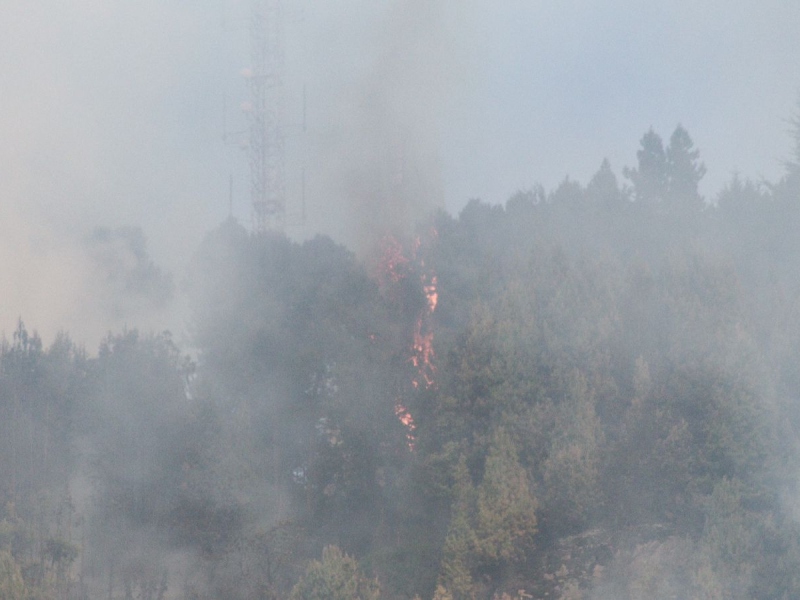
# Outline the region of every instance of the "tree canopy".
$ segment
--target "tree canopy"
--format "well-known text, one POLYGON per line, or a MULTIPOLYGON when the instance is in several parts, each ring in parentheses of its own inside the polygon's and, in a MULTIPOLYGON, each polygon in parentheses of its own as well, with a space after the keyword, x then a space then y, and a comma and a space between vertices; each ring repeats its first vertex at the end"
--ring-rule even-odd
MULTIPOLYGON (((182 350, 170 332, 147 333, 132 329, 109 334, 93 355, 61 334, 49 346, 21 321, 0 350, 0 595, 7 598, 222 598, 507 600, 535 597, 621 597, 788 598, 800 596, 800 531, 794 508, 800 428, 800 340, 796 172, 768 185, 737 176, 710 202, 698 193, 705 168, 687 130, 678 125, 666 146, 652 128, 642 138, 635 168, 623 170, 632 187, 621 185, 607 160, 585 186, 567 177, 555 190, 523 190, 500 206, 473 200, 456 216, 441 211, 421 219, 416 235, 384 239, 372 256, 360 257, 323 235, 300 243, 274 233, 252 234, 231 218, 206 236, 182 280, 191 312, 191 348, 182 350)), ((119 275, 139 291, 163 299, 172 282, 143 255, 133 270, 119 275)), ((139 233, 96 231, 98 249, 119 245, 136 255, 139 233)))

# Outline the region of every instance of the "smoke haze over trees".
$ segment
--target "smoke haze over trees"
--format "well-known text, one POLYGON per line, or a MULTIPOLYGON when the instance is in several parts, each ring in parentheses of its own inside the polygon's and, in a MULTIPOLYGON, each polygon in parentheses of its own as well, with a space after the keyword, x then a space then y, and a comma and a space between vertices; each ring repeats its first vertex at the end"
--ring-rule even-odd
MULTIPOLYGON (((148 334, 132 328, 107 335, 96 354, 89 354, 63 334, 48 346, 21 321, 0 354, 0 408, 2 419, 0 586, 8 598, 597 598, 790 598, 799 594, 800 526, 798 522, 800 331, 797 327, 800 183, 792 156, 780 181, 762 184, 735 176, 710 203, 697 190, 706 168, 687 130, 678 125, 667 143, 651 128, 641 139, 636 162, 620 181, 606 160, 585 186, 568 178, 550 193, 540 188, 518 193, 501 206, 472 201, 456 217, 440 210, 419 221, 416 232, 383 240, 366 263, 325 236, 299 243, 277 234, 251 234, 232 217, 207 234, 181 283, 190 303, 193 359, 166 333, 148 334)), ((173 282, 148 259, 140 231, 97 229, 85 243, 123 298, 157 304, 173 293, 173 282)))
MULTIPOLYGON (((346 1, 328 3, 287 1, 286 49, 287 133, 293 223, 299 220, 301 146, 306 147, 306 229, 292 228, 292 238, 309 239, 320 232, 358 252, 368 252, 364 223, 410 223, 419 216, 406 208, 440 206, 457 215, 472 197, 495 204, 540 182, 550 191, 568 175, 586 184, 604 155, 621 178, 623 165, 634 166, 632 142, 653 126, 667 146, 676 122, 681 122, 701 149, 708 170, 699 192, 711 200, 735 172, 754 180, 777 181, 792 150, 786 130, 797 96, 800 8, 783 0, 719 7, 713 2, 674 1, 665 6, 616 0, 591 7, 582 2, 537 3, 526 0, 346 1), (404 146, 414 180, 430 189, 407 190, 406 205, 383 208, 367 193, 382 178, 364 167, 399 155, 404 146)), ((250 66, 247 17, 251 0, 146 0, 102 5, 94 0, 34 2, 4 2, 0 12, 0 75, 6 91, 0 98, 0 201, 0 268, 0 326, 9 336, 23 313, 49 344, 61 328, 93 349, 107 332, 129 325, 180 332, 188 316, 183 306, 121 315, 130 306, 115 299, 94 307, 85 294, 98 276, 84 240, 95 227, 141 226, 153 262, 179 279, 204 234, 232 212, 241 223, 250 223, 248 166, 235 133, 248 126, 240 105, 249 98, 242 71, 250 66)))
POLYGON ((42 1, 0 7, 0 290, 0 528, 0 599, 58 600, 518 600, 789 599, 800 595, 800 104, 795 105, 800 11, 777 0, 765 0, 755 8, 679 1, 665 6, 610 4, 411 0, 293 3, 287 12, 286 149, 291 222, 302 194, 306 229, 251 233, 240 129, 248 1, 107 3, 42 1))

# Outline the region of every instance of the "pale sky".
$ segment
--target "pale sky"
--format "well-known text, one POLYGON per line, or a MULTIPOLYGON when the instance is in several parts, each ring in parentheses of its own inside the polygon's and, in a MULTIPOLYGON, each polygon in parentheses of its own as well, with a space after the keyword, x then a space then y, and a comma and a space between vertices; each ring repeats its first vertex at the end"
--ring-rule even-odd
MULTIPOLYGON (((446 206, 455 213, 474 196, 495 204, 539 182, 550 190, 568 175, 585 184, 607 156, 621 181, 623 167, 635 164, 639 138, 651 126, 666 139, 680 122, 692 136, 709 171, 700 191, 712 198, 735 170, 750 178, 778 179, 791 148, 787 121, 797 109, 800 86, 800 3, 792 0, 660 2, 547 0, 344 0, 319 3, 287 0, 287 130, 298 130, 303 85, 307 90, 308 137, 316 150, 305 152, 309 188, 307 228, 293 235, 309 236, 320 230, 346 240, 354 211, 325 189, 349 153, 357 163, 357 146, 369 128, 358 119, 370 96, 385 69, 390 82, 380 93, 398 96, 383 112, 400 111, 396 126, 423 138, 426 153, 435 142, 442 169, 442 189, 446 206), (421 73, 391 72, 398 60, 404 69, 417 64, 421 73)), ((248 98, 240 72, 249 65, 246 16, 249 0, 143 0, 128 2, 100 0, 0 0, 0 290, 0 328, 7 332, 19 316, 44 331, 84 328, 86 297, 92 274, 81 253, 79 240, 94 226, 142 225, 155 261, 178 275, 204 233, 228 216, 229 176, 234 178, 233 215, 249 223, 247 159, 236 143, 223 143, 222 133, 247 125, 237 107, 248 98)), ((288 186, 299 181, 299 138, 292 132, 288 186)), ((90 339, 101 326, 86 327, 90 339)))

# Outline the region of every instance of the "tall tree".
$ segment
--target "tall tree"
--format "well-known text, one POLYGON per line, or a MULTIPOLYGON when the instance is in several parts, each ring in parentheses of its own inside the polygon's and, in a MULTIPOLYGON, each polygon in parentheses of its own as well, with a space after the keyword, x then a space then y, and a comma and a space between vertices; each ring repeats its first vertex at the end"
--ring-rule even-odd
POLYGON ((524 559, 533 542, 533 538, 537 531, 537 519, 535 514, 539 505, 531 490, 527 473, 520 463, 516 446, 504 428, 500 427, 494 431, 486 460, 483 479, 477 490, 477 507, 476 530, 478 537, 476 550, 479 559, 489 567, 497 566, 502 567, 524 559))
POLYGON ((587 185, 586 190, 586 196, 590 199, 594 201, 608 204, 618 202, 623 196, 618 183, 617 178, 612 169, 608 159, 604 158, 598 171, 593 176, 587 185))
POLYGON ((26 588, 19 565, 8 550, 2 550, 0 553, 0 598, 7 600, 25 600, 30 597, 26 588))
POLYGON ((641 148, 637 151, 638 167, 635 169, 625 168, 623 174, 633 182, 635 199, 641 202, 658 202, 664 200, 667 194, 669 187, 667 155, 665 151, 661 137, 650 128, 640 141, 641 148))
POLYGON ((377 600, 380 596, 380 590, 377 581, 371 580, 363 575, 357 561, 343 552, 337 546, 327 546, 323 551, 321 561, 312 561, 304 574, 292 590, 289 600, 377 600))
POLYGON ((454 499, 451 517, 443 549, 437 593, 437 597, 458 600, 472 600, 475 595, 474 584, 471 572, 474 565, 474 555, 476 543, 476 533, 471 523, 475 500, 475 491, 463 454, 455 468, 454 477, 454 499))
POLYGON ((668 190, 671 197, 676 200, 687 201, 699 201, 698 183, 706 173, 706 167, 699 159, 699 150, 695 149, 693 141, 686 130, 679 124, 671 136, 669 145, 666 151, 668 183, 668 190))

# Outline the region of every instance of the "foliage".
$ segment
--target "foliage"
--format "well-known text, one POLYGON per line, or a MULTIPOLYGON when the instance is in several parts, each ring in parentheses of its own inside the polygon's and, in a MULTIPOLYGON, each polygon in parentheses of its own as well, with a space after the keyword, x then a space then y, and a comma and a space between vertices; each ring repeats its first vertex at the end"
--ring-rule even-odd
MULTIPOLYGON (((388 260, 358 257, 324 236, 298 244, 279 234, 251 235, 231 218, 204 239, 184 280, 191 310, 191 361, 168 333, 112 332, 92 356, 60 334, 49 347, 22 323, 0 349, 0 560, 5 597, 166 597, 167 590, 194 598, 378 598, 377 575, 383 597, 482 600, 537 586, 546 597, 703 598, 788 598, 800 595, 800 533, 790 501, 800 446, 800 337, 797 227, 800 223, 796 168, 775 184, 736 177, 707 205, 697 189, 706 169, 687 131, 678 125, 666 145, 652 128, 642 138, 635 168, 623 170, 632 187, 620 183, 606 160, 586 186, 568 177, 549 193, 540 186, 519 192, 503 206, 470 201, 458 217, 440 211, 420 226, 420 242, 399 239, 390 244, 400 265, 393 273, 376 273, 388 260), (421 386, 411 351, 435 273, 438 305, 425 315, 432 342, 434 382, 421 386), (609 538, 605 551, 582 541, 609 538)), ((172 281, 149 261, 140 230, 97 230, 89 242, 117 288, 160 304, 172 294, 172 281), (122 271, 114 266, 129 255, 135 259, 122 271)))
POLYGON ((699 198, 698 193, 698 184, 707 171, 704 164, 699 162, 699 151, 694 148, 693 142, 687 131, 679 124, 671 135, 669 145, 666 151, 667 167, 670 194, 684 201, 691 201, 699 198))
POLYGON ((519 462, 516 447, 507 432, 499 427, 493 433, 485 463, 483 478, 477 489, 476 539, 476 557, 479 562, 489 566, 513 563, 524 559, 533 542, 537 529, 536 511, 538 503, 531 492, 527 474, 519 462))
POLYGON ((454 504, 442 552, 442 558, 437 593, 444 598, 449 596, 454 600, 468 600, 475 595, 472 573, 477 536, 471 521, 474 511, 475 493, 463 455, 455 470, 454 504))
POLYGON ((694 148, 693 142, 687 131, 679 124, 671 135, 669 144, 665 149, 660 136, 651 129, 641 139, 641 148, 637 153, 638 167, 634 169, 625 169, 624 173, 633 183, 635 197, 638 202, 648 203, 671 202, 699 208, 698 184, 706 172, 705 165, 699 161, 699 151, 694 148))
POLYGON ((509 434, 501 427, 493 431, 480 483, 477 487, 473 485, 464 455, 456 465, 454 474, 453 503, 447 535, 443 545, 439 579, 440 594, 448 593, 457 600, 472 598, 479 594, 474 581, 479 576, 498 576, 505 569, 523 560, 533 547, 533 540, 538 528, 536 514, 538 503, 531 491, 527 473, 519 462, 516 448, 509 434))
POLYGON ((637 151, 638 169, 625 169, 624 174, 633 182, 636 200, 640 202, 658 202, 665 199, 668 189, 667 155, 664 149, 661 137, 651 129, 640 140, 641 148, 637 151))
POLYGON ((29 597, 19 566, 9 551, 5 550, 0 550, 0 597, 6 600, 25 600, 29 597))
POLYGON ((289 600, 377 600, 381 595, 376 581, 370 580, 363 575, 356 560, 344 553, 337 546, 328 546, 323 549, 321 561, 312 561, 291 592, 289 600))
POLYGON ((599 460, 602 443, 602 431, 594 410, 594 400, 584 377, 576 370, 568 375, 565 396, 557 407, 554 428, 550 434, 550 447, 542 468, 543 485, 546 505, 544 511, 547 517, 557 529, 566 531, 583 527, 597 507, 599 495, 599 460))

